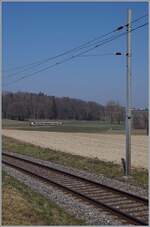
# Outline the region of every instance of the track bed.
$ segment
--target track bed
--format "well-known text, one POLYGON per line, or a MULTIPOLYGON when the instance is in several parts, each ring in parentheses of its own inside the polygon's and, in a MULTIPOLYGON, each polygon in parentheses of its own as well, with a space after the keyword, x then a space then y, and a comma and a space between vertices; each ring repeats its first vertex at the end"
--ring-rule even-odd
POLYGON ((53 184, 66 191, 71 194, 75 195, 84 201, 89 202, 93 206, 100 207, 111 212, 115 216, 119 219, 123 220, 124 224, 143 225, 148 225, 148 200, 144 198, 119 190, 107 186, 87 179, 82 177, 77 176, 73 174, 63 171, 41 164, 37 161, 32 161, 25 157, 26 158, 21 157, 16 154, 10 154, 6 152, 2 154, 2 160, 5 164, 24 172, 37 178, 48 183, 53 184))

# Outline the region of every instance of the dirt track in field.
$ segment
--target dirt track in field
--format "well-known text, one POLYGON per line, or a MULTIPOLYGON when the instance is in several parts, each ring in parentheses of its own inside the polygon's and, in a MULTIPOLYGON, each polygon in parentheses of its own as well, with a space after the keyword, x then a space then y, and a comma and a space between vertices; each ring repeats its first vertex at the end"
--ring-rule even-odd
MULTIPOLYGON (((112 161, 116 163, 121 163, 121 158, 125 156, 125 135, 96 134, 92 133, 93 134, 83 133, 72 133, 50 132, 29 131, 17 130, 13 130, 3 129, 2 134, 6 136, 12 137, 19 140, 43 147, 66 152, 69 153, 93 158, 97 157, 101 160, 108 161, 112 161)), ((137 167, 148 168, 148 136, 142 135, 132 135, 132 166, 137 167)))

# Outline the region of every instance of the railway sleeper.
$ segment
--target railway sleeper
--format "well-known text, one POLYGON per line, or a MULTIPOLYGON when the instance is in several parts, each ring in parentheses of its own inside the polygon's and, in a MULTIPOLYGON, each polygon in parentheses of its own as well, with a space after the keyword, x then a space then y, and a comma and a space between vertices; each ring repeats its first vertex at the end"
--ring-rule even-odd
POLYGON ((125 203, 126 199, 127 198, 120 198, 122 197, 118 198, 114 199, 115 198, 109 199, 111 198, 107 199, 101 199, 105 201, 103 202, 106 202, 109 206, 111 202, 113 205, 115 202, 119 202, 122 201, 120 202, 124 201, 125 203))
POLYGON ((125 204, 129 204, 133 204, 133 201, 131 200, 126 201, 126 203, 123 201, 125 200, 122 200, 118 201, 110 202, 109 205, 114 205, 115 206, 116 205, 117 206, 125 204))
MULTIPOLYGON (((136 209, 140 206, 135 203, 124 203, 126 204, 122 204, 116 205, 117 208, 124 209, 128 208, 129 209, 136 209)), ((113 205, 114 205, 114 204, 113 203, 113 205)))
POLYGON ((115 200, 117 199, 121 199, 122 198, 118 195, 108 195, 100 197, 100 199, 105 200, 111 199, 110 200, 112 199, 115 200))
POLYGON ((119 208, 121 209, 124 211, 127 211, 131 212, 129 211, 137 213, 146 212, 147 210, 148 209, 144 207, 144 208, 139 206, 139 207, 134 208, 134 209, 129 207, 125 208, 122 209, 123 208, 119 208))

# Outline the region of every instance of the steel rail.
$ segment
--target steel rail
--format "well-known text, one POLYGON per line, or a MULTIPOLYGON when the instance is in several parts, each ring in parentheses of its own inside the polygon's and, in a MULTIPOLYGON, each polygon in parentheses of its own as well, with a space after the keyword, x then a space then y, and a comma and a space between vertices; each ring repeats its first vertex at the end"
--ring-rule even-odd
POLYGON ((104 184, 102 184, 98 182, 91 180, 81 176, 73 174, 74 173, 70 173, 66 171, 62 170, 59 169, 54 167, 48 166, 44 164, 40 165, 42 164, 37 161, 39 161, 38 159, 35 161, 30 160, 25 157, 22 157, 16 156, 17 154, 10 155, 12 154, 4 152, 1 154, 7 156, 11 157, 24 161, 26 161, 32 164, 35 164, 41 167, 42 166, 46 167, 45 168, 60 172, 64 174, 66 174, 70 176, 74 177, 78 179, 80 179, 87 182, 92 183, 98 186, 100 186, 104 188, 108 189, 114 192, 122 193, 122 194, 132 198, 137 199, 137 201, 140 201, 146 204, 147 206, 148 204, 148 199, 141 197, 138 196, 134 194, 114 188, 110 186, 108 186, 104 184))
MULTIPOLYGON (((19 167, 14 164, 10 163, 9 161, 5 160, 2 159, 2 162, 6 164, 16 168, 27 173, 31 175, 39 178, 46 181, 46 182, 51 183, 62 188, 62 189, 66 189, 72 193, 78 195, 83 198, 93 203, 97 206, 99 207, 103 207, 110 210, 112 213, 125 219, 129 221, 129 223, 133 223, 137 225, 138 224, 143 225, 147 225, 147 223, 127 213, 123 212, 117 208, 110 206, 102 202, 90 197, 91 196, 86 195, 83 193, 70 188, 70 187, 65 185, 65 186, 60 183, 55 181, 56 180, 51 180, 46 176, 44 176, 40 173, 38 173, 38 174, 33 171, 30 171, 23 167, 24 166, 19 166, 19 167)), ((41 164, 36 162, 19 157, 16 157, 16 156, 4 153, 2 153, 3 156, 7 156, 13 158, 17 160, 21 160, 23 162, 27 162, 35 166, 36 166, 48 169, 52 169, 53 171, 60 172, 66 175, 68 175, 72 177, 76 177, 78 179, 86 181, 86 182, 94 184, 99 186, 103 186, 103 185, 93 181, 86 179, 82 177, 79 177, 73 174, 47 166, 41 164)), ((143 202, 148 204, 148 200, 144 198, 139 197, 128 193, 127 194, 128 195, 133 198, 135 197, 135 198, 137 202, 137 199, 143 202)), ((111 189, 116 192, 117 191, 118 193, 118 188, 116 191, 115 189, 110 187, 104 186, 106 188, 111 189)), ((126 196, 126 194, 127 193, 119 190, 119 194, 120 192, 126 196)))

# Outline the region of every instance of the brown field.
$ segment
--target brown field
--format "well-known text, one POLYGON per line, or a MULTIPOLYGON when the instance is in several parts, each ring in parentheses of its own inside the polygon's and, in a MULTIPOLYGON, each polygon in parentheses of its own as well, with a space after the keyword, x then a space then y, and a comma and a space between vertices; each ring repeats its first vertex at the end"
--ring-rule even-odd
MULTIPOLYGON (((73 154, 81 155, 86 157, 95 158, 106 161, 111 161, 115 163, 121 163, 121 158, 125 156, 125 136, 123 135, 108 134, 80 133, 73 133, 51 132, 29 131, 17 130, 13 130, 3 129, 2 134, 6 136, 12 137, 19 140, 43 147, 52 149, 62 151, 73 154)), ((137 167, 144 168, 148 168, 148 136, 142 135, 132 135, 132 166, 137 167)))

